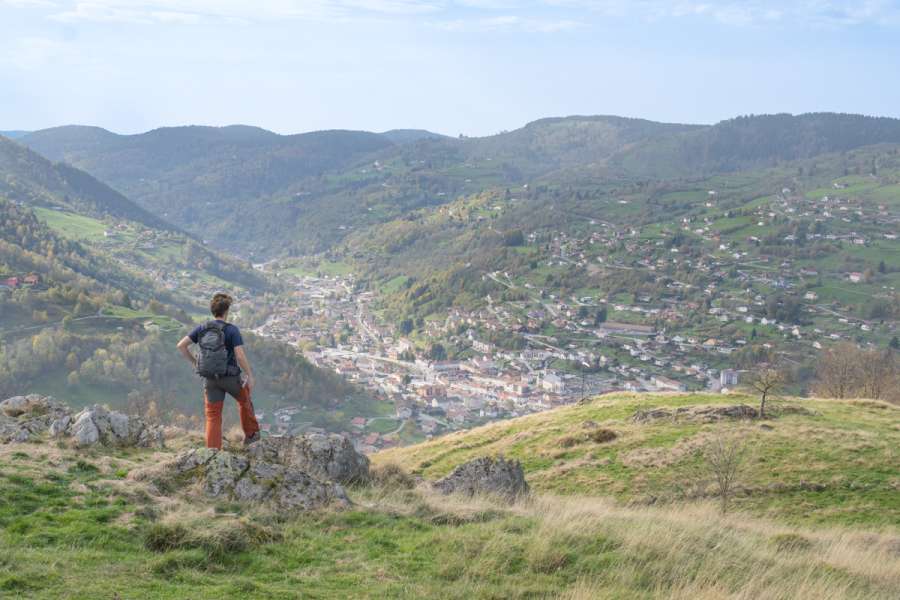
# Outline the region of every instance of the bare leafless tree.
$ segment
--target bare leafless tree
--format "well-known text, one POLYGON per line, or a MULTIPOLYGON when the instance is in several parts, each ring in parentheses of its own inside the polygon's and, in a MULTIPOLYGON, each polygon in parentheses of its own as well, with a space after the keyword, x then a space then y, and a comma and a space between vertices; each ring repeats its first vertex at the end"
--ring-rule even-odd
POLYGON ((821 352, 818 360, 816 381, 814 387, 814 392, 820 396, 834 398, 847 398, 853 395, 853 390, 857 387, 858 375, 858 361, 856 357, 859 351, 858 347, 851 343, 844 342, 821 352))
POLYGON ((749 382, 750 387, 760 395, 759 418, 765 418, 765 413, 767 401, 783 387, 786 381, 785 375, 783 371, 771 365, 766 364, 758 366, 750 375, 749 382))
POLYGON ((714 478, 720 502, 720 508, 723 515, 727 512, 746 452, 744 444, 737 435, 727 435, 720 433, 709 439, 704 448, 704 455, 705 461, 714 478))
POLYGON ((897 395, 898 381, 900 381, 900 365, 897 360, 897 353, 890 349, 864 349, 846 341, 823 351, 819 357, 816 380, 813 385, 813 392, 819 396, 835 398, 846 398, 857 397, 892 400, 897 395))
POLYGON ((878 350, 862 351, 857 362, 857 366, 859 378, 860 396, 873 399, 886 399, 892 390, 896 387, 898 376, 898 367, 894 351, 889 350, 878 350))

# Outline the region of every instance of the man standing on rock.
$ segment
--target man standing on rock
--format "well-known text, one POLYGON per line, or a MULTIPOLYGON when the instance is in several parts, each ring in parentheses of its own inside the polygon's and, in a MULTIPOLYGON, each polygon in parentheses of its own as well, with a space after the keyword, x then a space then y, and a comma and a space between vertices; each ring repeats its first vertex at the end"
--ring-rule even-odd
POLYGON ((241 425, 245 435, 244 445, 248 445, 258 440, 260 427, 256 418, 251 398, 251 393, 255 383, 251 367, 243 349, 243 339, 238 327, 226 321, 233 300, 228 294, 216 293, 211 300, 210 309, 215 319, 197 327, 188 335, 179 341, 177 348, 193 366, 198 374, 205 378, 204 393, 206 424, 206 447, 222 449, 222 413, 226 392, 238 402, 241 425), (200 347, 196 357, 189 348, 194 343, 200 347))

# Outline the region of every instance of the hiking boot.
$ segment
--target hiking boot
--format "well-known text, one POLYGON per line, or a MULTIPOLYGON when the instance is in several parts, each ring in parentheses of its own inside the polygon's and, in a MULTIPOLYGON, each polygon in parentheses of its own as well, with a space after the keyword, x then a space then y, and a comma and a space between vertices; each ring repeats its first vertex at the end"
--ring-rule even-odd
POLYGON ((245 437, 244 442, 243 441, 244 446, 249 446, 249 445, 258 441, 261 439, 260 432, 257 431, 249 437, 245 437))

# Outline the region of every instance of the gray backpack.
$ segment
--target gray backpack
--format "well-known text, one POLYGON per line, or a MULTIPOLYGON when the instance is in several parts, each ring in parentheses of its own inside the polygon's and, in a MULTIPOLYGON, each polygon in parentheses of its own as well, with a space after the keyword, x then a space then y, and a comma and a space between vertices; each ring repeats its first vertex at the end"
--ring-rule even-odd
POLYGON ((197 366, 197 373, 203 377, 216 379, 228 374, 228 353, 225 343, 224 324, 217 321, 209 321, 198 334, 198 342, 199 350, 197 366))

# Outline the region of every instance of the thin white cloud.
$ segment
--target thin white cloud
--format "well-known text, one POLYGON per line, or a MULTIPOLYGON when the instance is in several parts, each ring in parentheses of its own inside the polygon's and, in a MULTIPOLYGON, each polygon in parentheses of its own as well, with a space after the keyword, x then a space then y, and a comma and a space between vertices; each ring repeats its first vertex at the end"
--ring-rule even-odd
POLYGON ((692 17, 709 19, 726 25, 749 25, 782 22, 794 25, 837 26, 849 26, 869 24, 894 25, 900 23, 900 3, 892 0, 654 0, 540 0, 543 4, 551 8, 587 11, 607 17, 633 17, 655 20, 692 17))
POLYGON ((58 5, 58 3, 52 0, 0 0, 0 6, 7 5, 14 7, 53 7, 58 5))
POLYGON ((700 19, 731 26, 746 26, 779 23, 794 26, 822 26, 836 28, 870 24, 883 25, 900 25, 900 1, 894 0, 254 0, 0 0, 0 7, 29 8, 41 7, 51 19, 66 22, 118 22, 142 24, 192 24, 212 22, 264 22, 286 20, 342 21, 377 18, 386 19, 408 19, 426 17, 439 22, 444 29, 463 31, 493 31, 505 29, 527 31, 563 31, 600 19, 634 19, 650 21, 700 19))
POLYGON ((278 20, 334 20, 354 18, 367 15, 419 15, 433 13, 444 9, 445 3, 440 1, 416 0, 258 0, 254 2, 243 0, 97 0, 79 1, 59 2, 60 10, 52 13, 50 19, 67 22, 91 21, 96 22, 164 23, 178 22, 189 23, 218 20, 256 22, 278 20))
POLYGON ((561 20, 530 18, 512 15, 472 19, 460 19, 445 21, 440 21, 432 24, 445 31, 465 32, 521 31, 535 33, 554 33, 571 30, 583 26, 580 22, 572 20, 561 20))

